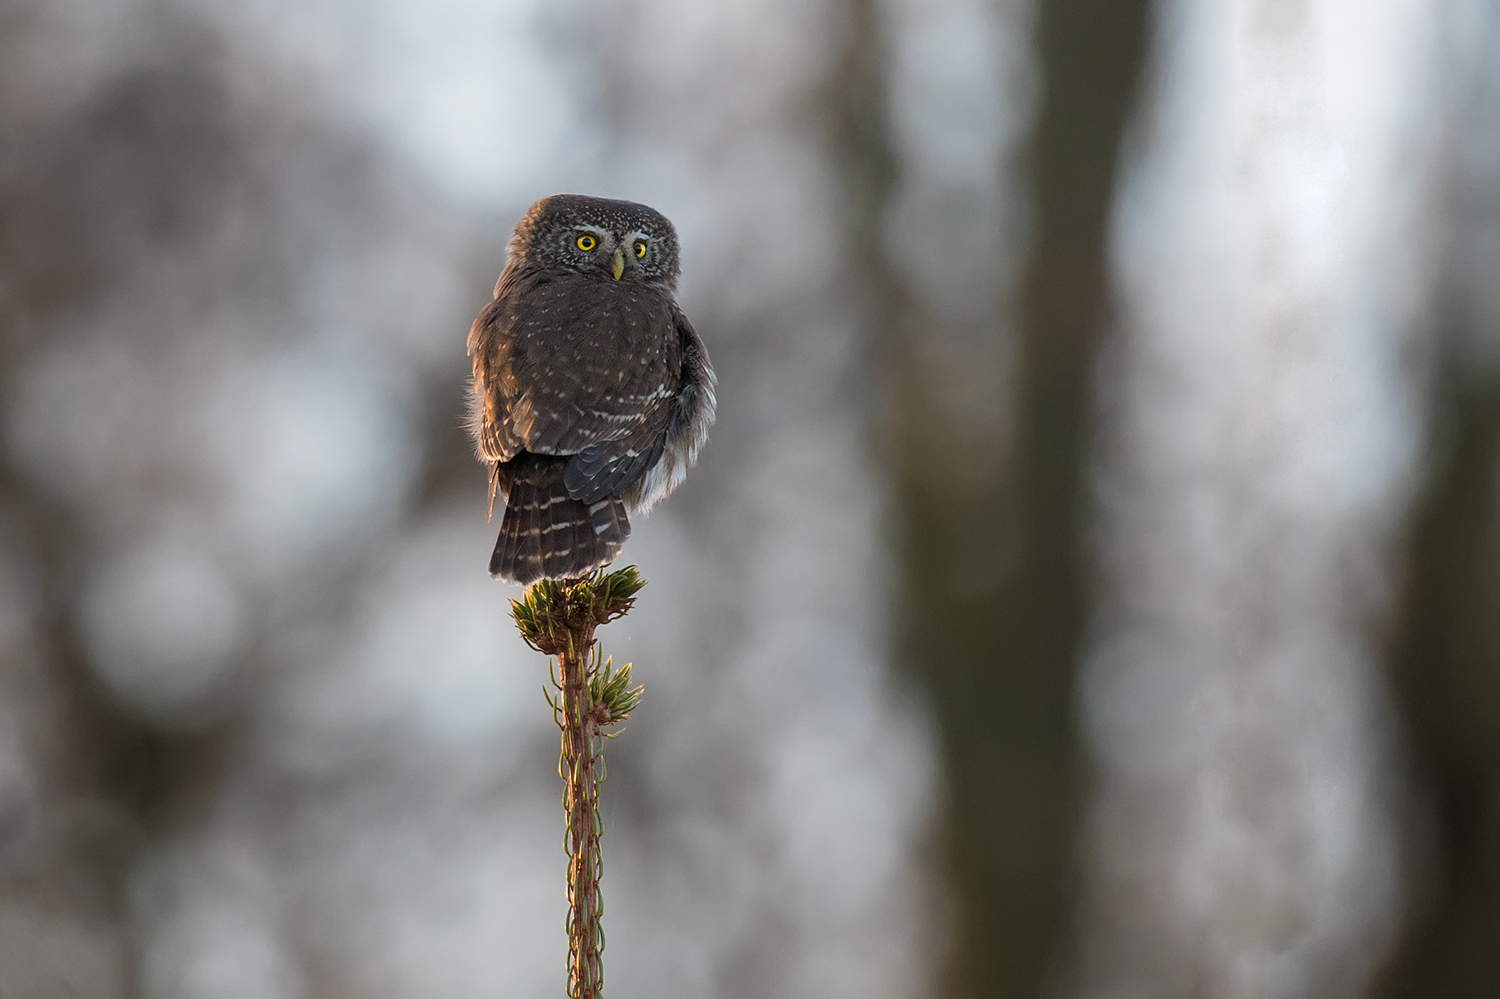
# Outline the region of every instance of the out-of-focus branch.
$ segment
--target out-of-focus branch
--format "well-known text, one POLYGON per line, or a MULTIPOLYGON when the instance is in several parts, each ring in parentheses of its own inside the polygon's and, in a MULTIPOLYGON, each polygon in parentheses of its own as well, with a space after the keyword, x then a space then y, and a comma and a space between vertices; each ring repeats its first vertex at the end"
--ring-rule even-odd
POLYGON ((567 879, 569 952, 568 957, 568 994, 571 999, 598 999, 604 986, 601 956, 605 941, 601 923, 602 914, 599 792, 606 774, 601 748, 606 728, 624 720, 640 702, 644 688, 631 685, 630 663, 616 671, 596 648, 595 628, 627 613, 645 582, 633 565, 612 573, 597 572, 581 579, 543 580, 528 588, 521 600, 511 602, 512 615, 523 639, 532 649, 557 659, 553 679, 559 696, 548 698, 561 733, 559 773, 564 782, 563 804, 567 822, 565 844, 569 859, 567 879))

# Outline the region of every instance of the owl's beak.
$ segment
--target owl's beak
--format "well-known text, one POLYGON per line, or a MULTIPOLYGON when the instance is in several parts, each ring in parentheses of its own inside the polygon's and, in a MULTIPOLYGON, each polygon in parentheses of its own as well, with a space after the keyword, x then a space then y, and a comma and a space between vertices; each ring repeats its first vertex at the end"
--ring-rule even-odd
POLYGON ((614 253, 612 265, 612 270, 613 278, 618 281, 621 277, 625 264, 625 258, 622 250, 617 248, 614 253))

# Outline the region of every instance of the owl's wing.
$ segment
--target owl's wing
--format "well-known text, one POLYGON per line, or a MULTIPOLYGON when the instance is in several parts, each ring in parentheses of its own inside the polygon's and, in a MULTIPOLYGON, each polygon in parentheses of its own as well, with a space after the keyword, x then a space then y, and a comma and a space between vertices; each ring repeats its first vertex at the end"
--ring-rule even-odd
POLYGON ((666 418, 664 413, 659 421, 643 422, 642 431, 622 440, 600 442, 585 449, 571 459, 565 472, 564 483, 573 497, 587 503, 595 503, 607 496, 621 494, 662 458, 666 437, 666 418))
POLYGON ((479 457, 493 465, 512 459, 524 449, 525 441, 514 432, 509 416, 509 401, 514 392, 514 379, 510 371, 509 328, 514 317, 508 313, 507 302, 500 294, 512 272, 507 268, 497 285, 495 298, 482 309, 472 325, 468 335, 468 350, 472 360, 473 384, 469 402, 469 424, 479 457))
POLYGON ((674 301, 670 306, 672 326, 667 353, 669 372, 662 386, 668 397, 654 399, 649 418, 641 421, 629 436, 615 441, 601 441, 585 449, 570 461, 565 478, 571 496, 590 502, 637 487, 636 509, 646 510, 680 484, 714 420, 716 380, 703 343, 674 301))
POLYGON ((570 493, 590 503, 626 487, 659 458, 680 373, 673 304, 668 293, 648 287, 605 284, 578 275, 534 274, 508 282, 503 276, 495 300, 475 325, 486 324, 470 348, 475 351, 476 385, 485 384, 480 445, 493 438, 498 460, 507 460, 522 449, 536 453, 579 456, 569 464, 567 483, 570 493), (479 374, 481 353, 486 357, 484 377, 479 374))
POLYGON ((620 495, 662 459, 681 382, 680 346, 676 336, 674 307, 665 313, 651 316, 650 342, 639 357, 627 358, 616 372, 618 387, 593 403, 586 423, 606 429, 576 453, 566 469, 564 481, 571 496, 590 504, 610 495, 620 495))

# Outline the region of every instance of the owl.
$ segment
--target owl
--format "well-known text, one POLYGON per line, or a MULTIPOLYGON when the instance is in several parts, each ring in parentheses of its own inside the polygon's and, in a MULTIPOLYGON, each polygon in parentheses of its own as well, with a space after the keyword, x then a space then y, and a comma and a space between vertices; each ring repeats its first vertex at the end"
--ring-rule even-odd
POLYGON ((504 499, 503 519, 489 567, 492 576, 522 586, 542 578, 573 578, 615 560, 630 533, 630 514, 643 514, 677 487, 695 460, 715 417, 715 376, 703 344, 674 298, 680 270, 678 240, 672 224, 657 211, 637 203, 576 195, 554 195, 537 201, 515 227, 492 301, 479 313, 467 336, 473 374, 470 424, 479 458, 489 466, 491 512, 497 495, 504 499))

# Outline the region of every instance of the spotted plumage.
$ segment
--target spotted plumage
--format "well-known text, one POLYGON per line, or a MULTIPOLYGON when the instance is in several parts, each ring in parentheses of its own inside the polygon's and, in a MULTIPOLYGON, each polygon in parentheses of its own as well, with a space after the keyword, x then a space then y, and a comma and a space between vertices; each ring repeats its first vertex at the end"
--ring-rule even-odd
POLYGON ((480 459, 490 465, 491 504, 498 495, 506 505, 490 568, 492 576, 523 585, 541 578, 573 578, 614 560, 630 533, 629 513, 643 513, 680 484, 714 421, 715 379, 705 348, 673 297, 680 269, 677 235, 669 220, 645 205, 574 195, 555 195, 536 202, 517 225, 492 300, 475 319, 467 341, 473 365, 471 427, 480 459))

